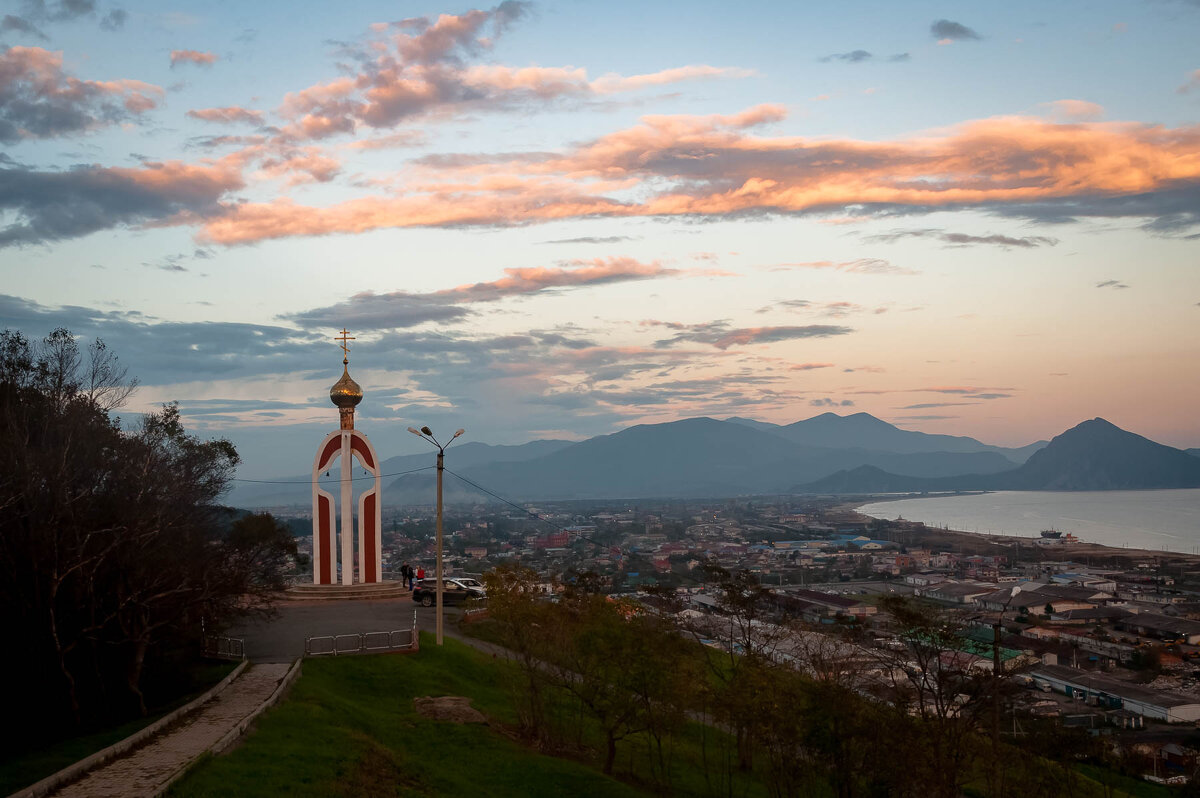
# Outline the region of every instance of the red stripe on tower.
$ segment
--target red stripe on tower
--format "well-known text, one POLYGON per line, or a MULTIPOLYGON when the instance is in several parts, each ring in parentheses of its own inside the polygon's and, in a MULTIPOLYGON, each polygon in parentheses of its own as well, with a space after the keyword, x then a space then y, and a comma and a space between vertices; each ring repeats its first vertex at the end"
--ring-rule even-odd
POLYGON ((377 495, 373 492, 365 497, 360 522, 363 526, 365 532, 364 536, 365 540, 364 551, 360 552, 363 562, 364 582, 371 583, 380 581, 379 575, 377 571, 377 564, 379 557, 379 535, 376 526, 376 513, 377 495))

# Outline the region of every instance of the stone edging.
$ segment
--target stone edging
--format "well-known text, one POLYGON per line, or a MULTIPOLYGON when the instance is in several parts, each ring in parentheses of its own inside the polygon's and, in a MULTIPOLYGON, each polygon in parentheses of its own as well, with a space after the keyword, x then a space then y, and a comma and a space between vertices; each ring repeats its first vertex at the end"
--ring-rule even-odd
POLYGON ((53 774, 22 790, 12 794, 9 798, 40 798, 81 777, 89 771, 114 759, 135 747, 164 728, 213 698, 232 682, 249 664, 247 660, 243 660, 238 666, 215 686, 197 698, 137 732, 53 774))
MULTIPOLYGON (((270 696, 252 712, 237 723, 235 727, 209 748, 207 752, 214 755, 219 754, 235 743, 251 724, 267 709, 274 705, 300 674, 302 658, 297 658, 270 696)), ((172 774, 153 791, 153 798, 161 796, 190 769, 199 757, 195 757, 172 774)))

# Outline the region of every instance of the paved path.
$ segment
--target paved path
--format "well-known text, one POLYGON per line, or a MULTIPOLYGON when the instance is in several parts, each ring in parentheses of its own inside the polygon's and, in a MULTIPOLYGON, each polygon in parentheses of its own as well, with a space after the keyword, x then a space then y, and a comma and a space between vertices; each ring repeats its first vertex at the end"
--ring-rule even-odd
POLYGON ((290 667, 288 663, 251 665, 216 697, 161 734, 150 739, 145 745, 89 773, 81 779, 51 794, 57 798, 137 798, 154 795, 171 776, 210 748, 271 695, 290 667))
MULTIPOLYGON (((434 610, 422 608, 409 598, 395 599, 305 602, 281 602, 276 605, 277 614, 269 620, 249 620, 225 633, 244 640, 246 657, 253 663, 272 662, 290 662, 304 655, 304 638, 309 637, 411 629, 414 610, 419 611, 421 630, 433 630, 434 610)), ((452 611, 447 610, 447 622, 452 611)))

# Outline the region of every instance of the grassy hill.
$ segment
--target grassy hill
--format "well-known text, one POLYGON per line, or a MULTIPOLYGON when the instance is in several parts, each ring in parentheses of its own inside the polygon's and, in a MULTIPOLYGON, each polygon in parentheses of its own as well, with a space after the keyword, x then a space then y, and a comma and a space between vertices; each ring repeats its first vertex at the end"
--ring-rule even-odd
MULTIPOLYGON (((515 719, 511 697, 501 673, 507 666, 448 637, 440 649, 424 634, 420 653, 413 655, 386 655, 305 660, 303 673, 284 702, 264 715, 243 745, 226 755, 204 759, 169 792, 168 796, 407 796, 635 796, 661 794, 661 789, 636 783, 646 743, 632 740, 623 746, 618 772, 624 781, 602 775, 595 741, 584 740, 567 758, 550 756, 530 749, 506 732, 515 719), (425 719, 414 711, 413 698, 444 695, 467 696, 489 719, 489 724, 456 724, 425 719)), ((680 760, 674 786, 676 795, 711 794, 685 758, 680 760)), ((763 787, 749 782, 737 786, 736 795, 767 795, 763 787)))
MULTIPOLYGON (((516 715, 507 679, 508 663, 482 654, 449 637, 440 649, 424 634, 422 651, 414 655, 383 655, 306 660, 303 673, 286 699, 263 716, 240 746, 225 756, 204 758, 167 794, 173 798, 223 796, 423 796, 615 797, 653 795, 698 796, 733 795, 754 798, 770 794, 759 768, 744 774, 732 769, 710 782, 712 758, 728 750, 729 738, 714 729, 694 724, 672 742, 670 773, 652 776, 653 742, 643 734, 622 740, 613 778, 600 773, 602 739, 595 729, 585 730, 569 749, 552 756, 533 749, 513 735, 516 715), (464 695, 489 719, 487 724, 461 724, 427 719, 414 711, 414 697, 464 695)), ((1056 766, 1038 756, 1018 755, 1023 769, 1043 770, 1049 795, 1067 783, 1079 798, 1167 798, 1171 790, 1080 764, 1072 768, 1075 777, 1066 781, 1056 766)), ((815 778, 794 795, 832 795, 829 785, 815 778)), ((967 786, 966 795, 982 795, 987 791, 980 776, 967 786)))

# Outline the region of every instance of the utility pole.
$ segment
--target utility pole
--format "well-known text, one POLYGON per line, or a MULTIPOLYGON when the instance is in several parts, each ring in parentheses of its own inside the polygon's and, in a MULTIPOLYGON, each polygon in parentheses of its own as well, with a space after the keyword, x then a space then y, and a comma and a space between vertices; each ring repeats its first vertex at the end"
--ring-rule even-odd
POLYGON ((455 439, 465 433, 464 429, 458 429, 446 445, 439 444, 429 427, 425 426, 418 430, 412 427, 408 427, 409 432, 428 441, 438 449, 436 464, 436 563, 435 569, 436 587, 436 645, 443 646, 443 595, 444 591, 443 576, 443 488, 444 450, 455 439))
POLYGON ((1008 599, 1003 606, 993 627, 993 671, 992 720, 992 795, 999 795, 999 761, 1000 685, 1001 665, 1000 646, 1003 614, 1021 589, 1018 584, 1012 588, 1008 599))

